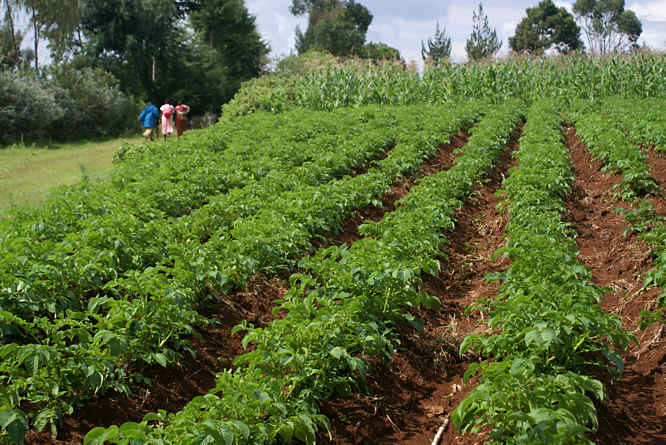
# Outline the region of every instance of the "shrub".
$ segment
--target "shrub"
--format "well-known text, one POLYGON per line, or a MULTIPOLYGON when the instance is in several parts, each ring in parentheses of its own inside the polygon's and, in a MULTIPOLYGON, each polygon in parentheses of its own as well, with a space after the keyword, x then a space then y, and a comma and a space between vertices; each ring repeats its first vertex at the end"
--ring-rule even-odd
POLYGON ((49 139, 64 140, 116 135, 136 127, 135 121, 139 111, 134 101, 119 90, 117 80, 111 75, 102 71, 89 68, 77 70, 70 66, 52 67, 44 76, 39 76, 32 71, 8 72, 0 72, 0 120, 3 126, 0 142, 4 144, 22 140, 49 139))
POLYGON ((0 142, 6 143, 19 140, 47 137, 47 128, 57 121, 63 118, 64 112, 57 102, 58 92, 50 85, 46 84, 43 80, 29 72, 16 73, 12 72, 0 72, 0 121, 3 127, 3 131, 0 135, 0 142))
POLYGON ((242 83, 241 88, 230 102, 222 106, 222 119, 238 116, 246 115, 261 110, 273 112, 280 112, 284 111, 292 105, 294 101, 294 87, 297 79, 293 76, 274 74, 270 74, 261 77, 252 79, 242 83))
POLYGON ((119 90, 117 81, 112 75, 101 70, 88 68, 79 70, 69 66, 53 67, 50 72, 51 77, 50 81, 57 93, 58 103, 64 113, 63 117, 52 124, 49 133, 58 139, 95 137, 116 135, 136 126, 135 122, 139 111, 137 104, 119 90))

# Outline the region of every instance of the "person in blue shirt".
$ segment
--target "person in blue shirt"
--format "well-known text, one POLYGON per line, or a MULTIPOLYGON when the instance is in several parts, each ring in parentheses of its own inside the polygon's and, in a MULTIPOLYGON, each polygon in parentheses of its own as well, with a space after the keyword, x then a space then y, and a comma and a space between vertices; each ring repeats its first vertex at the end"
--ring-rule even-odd
POLYGON ((143 137, 152 141, 154 140, 154 133, 158 123, 160 116, 160 112, 156 106, 150 103, 141 111, 138 120, 144 130, 142 134, 143 137))

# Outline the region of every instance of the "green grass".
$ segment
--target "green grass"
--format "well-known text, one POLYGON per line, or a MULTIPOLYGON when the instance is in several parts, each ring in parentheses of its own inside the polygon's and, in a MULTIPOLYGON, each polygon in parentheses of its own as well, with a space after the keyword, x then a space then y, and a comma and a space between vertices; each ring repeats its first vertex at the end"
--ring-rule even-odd
POLYGON ((77 183, 82 179, 84 173, 92 180, 105 178, 112 169, 112 155, 124 143, 136 144, 142 142, 141 136, 131 136, 101 141, 89 141, 73 143, 60 143, 47 145, 15 145, 5 148, 0 148, 0 214, 5 213, 14 206, 34 206, 43 201, 52 187, 77 183))

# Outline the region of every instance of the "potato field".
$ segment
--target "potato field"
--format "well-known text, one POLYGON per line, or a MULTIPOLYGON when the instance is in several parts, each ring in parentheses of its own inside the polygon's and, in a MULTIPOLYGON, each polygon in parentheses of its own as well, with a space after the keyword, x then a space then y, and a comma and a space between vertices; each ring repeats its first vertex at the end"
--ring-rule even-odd
POLYGON ((546 58, 447 67, 418 76, 394 67, 369 70, 333 67, 306 75, 273 113, 263 107, 170 142, 120 149, 111 179, 62 188, 37 209, 19 209, 0 221, 0 444, 431 444, 436 435, 440 444, 666 444, 666 200, 666 55, 639 55, 618 59, 546 58))

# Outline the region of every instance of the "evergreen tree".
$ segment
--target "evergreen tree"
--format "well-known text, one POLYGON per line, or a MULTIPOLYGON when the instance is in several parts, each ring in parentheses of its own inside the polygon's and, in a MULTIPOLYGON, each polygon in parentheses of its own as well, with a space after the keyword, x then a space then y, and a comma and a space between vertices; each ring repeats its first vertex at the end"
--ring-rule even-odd
POLYGON ((498 38, 495 28, 491 31, 489 25, 487 16, 484 12, 482 4, 479 2, 478 10, 473 11, 473 31, 466 43, 466 52, 469 60, 479 60, 491 56, 501 48, 502 43, 498 38))
POLYGON ((612 52, 623 51, 638 46, 637 41, 642 31, 642 24, 634 12, 626 9, 624 0, 577 0, 573 6, 573 10, 584 29, 588 43, 588 50, 602 54, 612 52))
POLYGON ((526 9, 527 16, 516 27, 515 35, 509 38, 509 45, 515 52, 526 51, 534 53, 542 53, 553 46, 560 52, 582 49, 583 44, 580 38, 580 28, 576 25, 574 17, 563 7, 557 8, 551 0, 543 0, 535 7, 526 9))
POLYGON ((433 39, 428 39, 427 44, 427 49, 423 41, 421 43, 421 53, 423 60, 427 63, 432 63, 435 67, 439 66, 445 62, 450 58, 452 45, 450 37, 446 35, 445 29, 440 29, 439 21, 436 23, 436 30, 433 39))

